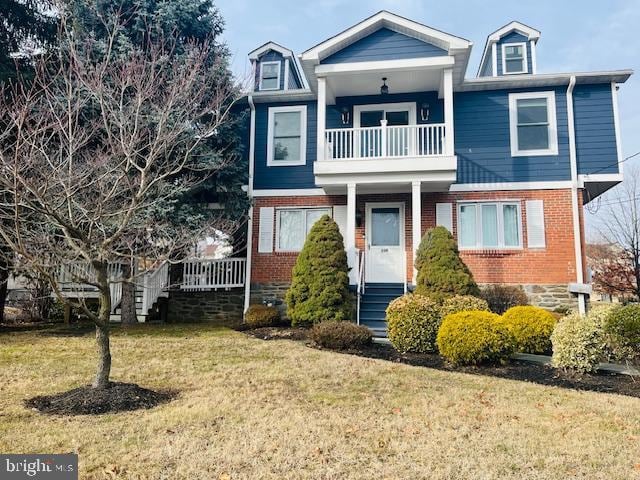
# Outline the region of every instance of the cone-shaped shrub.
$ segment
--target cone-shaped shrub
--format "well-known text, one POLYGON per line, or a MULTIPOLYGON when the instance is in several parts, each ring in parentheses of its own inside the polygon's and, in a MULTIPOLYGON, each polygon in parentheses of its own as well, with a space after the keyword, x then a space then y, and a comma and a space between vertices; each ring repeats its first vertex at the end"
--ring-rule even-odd
POLYGON ((348 264, 342 236, 337 225, 328 215, 324 215, 314 225, 309 233, 293 269, 291 286, 286 294, 287 312, 293 326, 309 325, 328 320, 335 321, 350 320, 352 309, 351 295, 349 291, 348 264))
POLYGON ((455 239, 446 228, 440 226, 429 230, 422 239, 416 257, 417 278, 416 293, 427 296, 437 301, 441 301, 445 298, 457 295, 466 295, 479 296, 479 289, 471 273, 460 257, 455 239))

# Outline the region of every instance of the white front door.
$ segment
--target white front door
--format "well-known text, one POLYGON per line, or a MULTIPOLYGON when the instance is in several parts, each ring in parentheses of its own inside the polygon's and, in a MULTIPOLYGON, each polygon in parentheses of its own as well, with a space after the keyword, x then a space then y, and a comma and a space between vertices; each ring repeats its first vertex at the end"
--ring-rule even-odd
POLYGON ((404 283, 405 277, 404 219, 404 203, 367 203, 366 208, 366 254, 365 281, 371 283, 404 283))

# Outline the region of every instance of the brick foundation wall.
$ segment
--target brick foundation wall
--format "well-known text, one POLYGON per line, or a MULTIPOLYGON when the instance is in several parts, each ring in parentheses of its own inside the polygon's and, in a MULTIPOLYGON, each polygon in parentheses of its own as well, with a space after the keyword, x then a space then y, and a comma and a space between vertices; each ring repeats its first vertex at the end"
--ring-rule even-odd
POLYGON ((207 291, 171 291, 169 295, 167 321, 174 323, 209 322, 230 326, 240 323, 243 317, 244 297, 244 288, 234 288, 229 290, 207 291))
MULTIPOLYGON (((529 285, 566 285, 576 280, 571 203, 571 193, 569 189, 548 190, 499 191, 491 192, 422 193, 422 233, 435 225, 435 204, 444 202, 455 203, 460 200, 490 201, 495 200, 519 200, 521 204, 523 249, 515 250, 478 250, 461 252, 461 256, 473 273, 477 283, 499 283, 529 285), (546 244, 545 249, 529 249, 526 245, 527 224, 525 200, 540 199, 544 201, 546 244)), ((257 213, 253 220, 253 250, 252 283, 265 284, 288 282, 298 253, 285 252, 258 253, 259 218, 257 213)), ((407 280, 411 281, 413 264, 412 239, 411 194, 393 194, 356 195, 356 210, 362 214, 362 223, 356 230, 356 248, 364 248, 365 214, 365 202, 405 202, 405 245, 407 253, 407 280)), ((256 197, 256 210, 263 206, 283 207, 290 206, 323 206, 346 205, 346 196, 283 197, 256 197)), ((453 224, 455 237, 457 219, 454 207, 453 224)))

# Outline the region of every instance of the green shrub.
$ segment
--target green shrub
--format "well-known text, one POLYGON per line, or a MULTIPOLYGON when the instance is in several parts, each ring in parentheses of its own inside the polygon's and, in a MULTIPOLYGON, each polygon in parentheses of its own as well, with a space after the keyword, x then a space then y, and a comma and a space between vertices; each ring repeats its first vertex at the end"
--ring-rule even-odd
POLYGON ((604 324, 605 340, 614 360, 625 362, 634 362, 640 359, 640 305, 636 304, 629 304, 619 308, 613 308, 607 317, 604 324))
POLYGON ((392 301, 386 310, 386 317, 389 340, 395 349, 402 353, 411 352, 426 353, 435 351, 435 341, 441 318, 438 304, 429 298, 418 294, 407 294, 392 301))
POLYGON ((314 325, 311 331, 311 339, 319 345, 325 348, 341 350, 363 347, 371 343, 372 339, 371 331, 367 327, 358 325, 345 321, 326 321, 314 325))
POLYGON ((506 362, 514 349, 514 341, 512 335, 500 322, 500 317, 493 313, 485 311, 465 311, 446 316, 442 322, 437 337, 437 345, 441 355, 448 361, 455 365, 477 364, 487 362, 506 362))
POLYGON ((501 315, 509 309, 515 306, 523 306, 529 303, 528 298, 522 287, 518 286, 502 285, 494 284, 496 285, 487 285, 481 289, 480 297, 487 301, 490 310, 493 312, 501 315))
POLYGON ((280 324, 280 316, 276 307, 256 304, 249 307, 245 315, 245 322, 249 327, 255 328, 275 326, 280 324))
POLYGON ((427 296, 439 302, 450 296, 461 295, 479 296, 479 290, 471 273, 460 257, 456 241, 447 229, 440 226, 427 231, 420 244, 416 257, 416 267, 418 271, 415 293, 427 296))
POLYGON ((307 237, 303 248, 298 257, 292 273, 292 283, 286 295, 287 312, 293 326, 313 324, 324 321, 335 321, 350 320, 352 315, 352 296, 349 291, 349 284, 347 258, 342 238, 337 225, 328 215, 324 215, 313 226, 307 237))
POLYGON ((525 353, 540 354, 551 352, 551 342, 550 337, 557 322, 554 316, 549 312, 541 308, 533 306, 517 306, 511 308, 505 312, 501 319, 501 323, 510 331, 514 338, 516 351, 525 353))
POLYGON ((553 353, 552 360, 552 366, 581 373, 591 372, 595 370, 599 362, 605 358, 607 350, 604 331, 604 324, 611 311, 611 307, 595 307, 585 317, 575 312, 561 319, 556 325, 551 336, 553 353))
POLYGON ((456 295, 456 296, 445 299, 440 310, 443 318, 447 315, 464 311, 478 310, 483 311, 488 311, 489 309, 487 302, 480 298, 468 295, 456 295))

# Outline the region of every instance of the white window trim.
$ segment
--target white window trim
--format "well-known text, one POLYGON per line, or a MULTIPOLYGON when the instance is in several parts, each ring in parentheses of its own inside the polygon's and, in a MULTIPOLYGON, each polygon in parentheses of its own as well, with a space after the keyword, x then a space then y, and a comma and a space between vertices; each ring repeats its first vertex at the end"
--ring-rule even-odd
POLYGON ((557 113, 556 109, 555 92, 550 91, 538 92, 514 93, 509 94, 509 112, 511 153, 512 157, 542 156, 549 155, 558 155, 557 113), (517 101, 521 99, 538 99, 543 98, 547 100, 548 128, 549 148, 545 149, 529 150, 519 150, 518 133, 518 128, 517 101))
POLYGON ((377 104, 355 105, 353 116, 354 128, 360 128, 360 113, 367 111, 384 111, 385 115, 389 112, 395 112, 408 111, 409 125, 415 125, 417 116, 416 111, 416 102, 403 102, 401 103, 385 103, 377 104))
POLYGON ((275 207, 275 220, 276 224, 275 233, 275 252, 292 253, 298 253, 302 250, 281 249, 280 244, 280 215, 282 211, 301 211, 305 212, 305 231, 306 229, 306 220, 307 222, 306 212, 310 210, 328 210, 331 218, 333 218, 333 206, 293 206, 289 207, 275 207))
POLYGON ((297 106, 271 107, 268 110, 267 150, 267 166, 300 166, 306 164, 306 150, 307 128, 307 109, 306 105, 295 105, 297 106), (273 156, 274 124, 275 114, 284 112, 300 112, 301 131, 300 140, 301 144, 300 149, 300 159, 288 160, 274 160, 273 156))
POLYGON ((459 251, 474 251, 483 250, 487 251, 506 250, 523 250, 522 221, 522 216, 521 201, 517 200, 499 200, 495 201, 461 201, 457 203, 456 212, 456 222, 458 245, 459 251), (498 212, 497 224, 498 232, 498 246, 486 246, 482 245, 482 226, 481 207, 484 205, 496 205, 498 212), (476 246, 460 246, 461 218, 461 207, 473 204, 476 208, 476 246), (518 246, 504 246, 504 221, 503 206, 512 205, 516 206, 517 212, 518 246))
POLYGON ((503 75, 507 75, 524 74, 528 73, 528 59, 527 42, 514 42, 512 43, 504 43, 501 45, 502 59, 502 71, 503 75), (506 48, 515 46, 521 46, 523 53, 523 70, 514 72, 507 72, 506 67, 506 48))
POLYGON ((269 61, 267 62, 260 62, 259 83, 259 90, 261 91, 276 90, 280 90, 281 70, 281 61, 269 61), (277 78, 276 87, 272 88, 263 88, 263 67, 266 65, 278 65, 277 72, 277 78))

